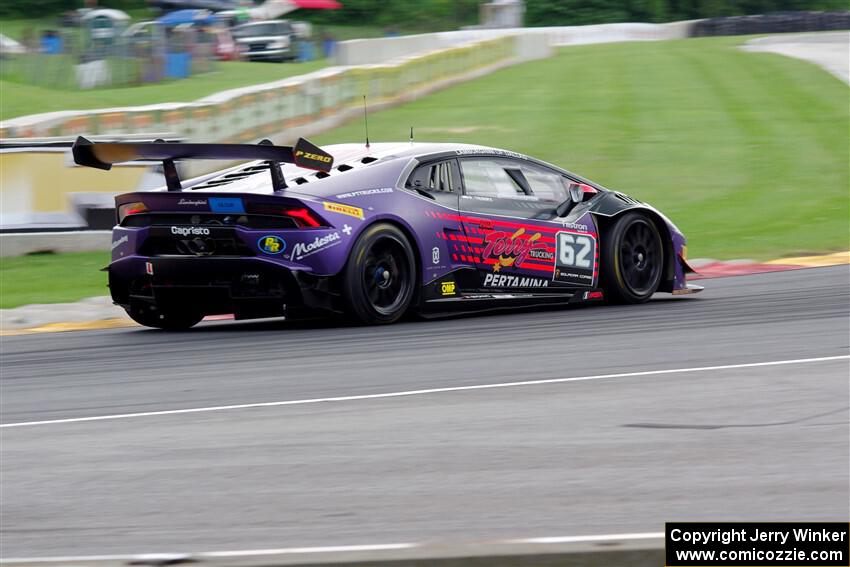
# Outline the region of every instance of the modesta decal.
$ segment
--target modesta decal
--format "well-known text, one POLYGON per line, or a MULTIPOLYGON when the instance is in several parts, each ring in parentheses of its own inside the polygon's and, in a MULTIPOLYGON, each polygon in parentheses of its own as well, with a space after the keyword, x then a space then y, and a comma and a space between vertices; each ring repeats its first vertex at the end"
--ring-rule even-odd
POLYGON ((531 235, 525 235, 525 229, 521 228, 513 233, 494 231, 489 233, 483 238, 486 245, 482 254, 484 260, 495 258, 496 262, 493 266, 493 271, 498 272, 504 267, 520 267, 529 256, 532 251, 545 251, 547 247, 544 243, 537 241, 542 237, 541 233, 535 233, 531 235))
POLYGON ((327 211, 350 216, 363 220, 364 218, 364 213, 362 208, 341 204, 329 202, 323 202, 324 211, 327 211))
POLYGON ((593 286, 595 282, 594 274, 595 270, 596 249, 597 243, 595 238, 588 234, 579 234, 564 232, 558 232, 556 238, 555 266, 553 280, 574 285, 593 286))
POLYGON ((112 242, 111 247, 112 250, 128 242, 128 237, 126 234, 117 240, 112 242))
POLYGON ((299 260, 331 247, 342 242, 339 232, 334 232, 323 237, 315 237, 313 241, 305 243, 300 242, 295 244, 292 249, 291 260, 299 260))
POLYGON ((503 274, 495 274, 489 273, 485 276, 484 287, 549 287, 549 281, 541 278, 516 276, 503 274))

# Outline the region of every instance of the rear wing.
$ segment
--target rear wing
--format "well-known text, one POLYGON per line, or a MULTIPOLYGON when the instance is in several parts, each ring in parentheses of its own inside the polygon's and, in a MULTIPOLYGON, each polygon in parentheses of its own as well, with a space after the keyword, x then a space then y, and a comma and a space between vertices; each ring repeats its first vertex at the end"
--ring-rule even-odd
POLYGON ((196 159, 225 160, 263 160, 267 162, 271 173, 273 189, 280 192, 287 187, 279 166, 280 163, 293 163, 299 167, 326 172, 333 166, 333 157, 303 138, 299 138, 294 147, 286 146, 275 146, 270 140, 263 140, 258 144, 221 144, 169 143, 161 141, 134 143, 92 142, 81 136, 73 143, 72 152, 76 164, 110 171, 113 164, 131 161, 162 161, 168 191, 182 191, 182 186, 174 162, 175 160, 196 159))

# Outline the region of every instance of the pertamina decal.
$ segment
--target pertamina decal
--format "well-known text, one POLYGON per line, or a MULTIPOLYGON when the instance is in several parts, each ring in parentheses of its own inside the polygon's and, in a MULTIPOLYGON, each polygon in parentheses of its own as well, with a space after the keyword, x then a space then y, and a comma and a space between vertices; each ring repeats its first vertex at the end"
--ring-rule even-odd
POLYGON ((486 245, 482 254, 484 260, 493 258, 497 261, 493 265, 493 272, 499 272, 502 267, 520 267, 533 251, 546 251, 547 245, 539 241, 542 236, 540 232, 525 236, 525 228, 521 228, 513 233, 498 231, 488 233, 484 238, 486 245))
POLYGON ((357 218, 363 220, 364 218, 364 213, 362 208, 331 202, 323 202, 324 210, 357 218))
POLYGON ((514 275, 488 273, 485 277, 484 284, 485 287, 510 287, 514 288, 525 287, 548 287, 549 283, 547 279, 533 277, 513 276, 514 275))
POLYGON ((556 245, 555 264, 553 276, 553 280, 574 285, 589 286, 595 285, 596 250, 597 246, 596 238, 589 234, 578 234, 566 232, 559 232, 556 236, 556 245))

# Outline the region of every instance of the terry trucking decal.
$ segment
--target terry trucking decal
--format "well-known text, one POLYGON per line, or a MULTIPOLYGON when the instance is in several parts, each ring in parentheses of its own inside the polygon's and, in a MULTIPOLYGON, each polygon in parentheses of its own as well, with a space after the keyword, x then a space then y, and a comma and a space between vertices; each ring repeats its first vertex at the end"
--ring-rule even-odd
POLYGON ((539 232, 529 235, 525 235, 525 229, 521 228, 512 233, 500 231, 494 231, 487 234, 484 238, 485 247, 482 253, 483 260, 493 259, 497 260, 493 265, 493 271, 498 272, 504 267, 521 267, 523 263, 530 255, 532 251, 545 251, 548 247, 543 243, 538 241, 543 237, 539 232))
POLYGON ((597 243, 595 238, 589 234, 577 234, 566 232, 558 232, 556 236, 556 245, 555 264, 553 276, 553 280, 576 285, 591 286, 595 284, 595 274, 597 250, 597 243))

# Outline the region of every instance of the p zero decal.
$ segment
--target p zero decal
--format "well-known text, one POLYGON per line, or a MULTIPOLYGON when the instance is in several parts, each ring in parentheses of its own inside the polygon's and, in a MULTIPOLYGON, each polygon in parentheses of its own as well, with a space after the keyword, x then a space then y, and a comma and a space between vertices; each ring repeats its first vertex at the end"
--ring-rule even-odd
POLYGON ((553 280, 574 285, 589 286, 595 286, 597 245, 596 238, 589 234, 578 234, 567 232, 559 232, 556 236, 556 245, 555 264, 553 280))

